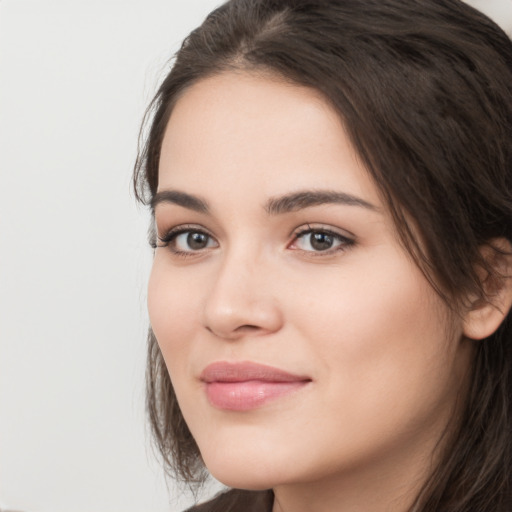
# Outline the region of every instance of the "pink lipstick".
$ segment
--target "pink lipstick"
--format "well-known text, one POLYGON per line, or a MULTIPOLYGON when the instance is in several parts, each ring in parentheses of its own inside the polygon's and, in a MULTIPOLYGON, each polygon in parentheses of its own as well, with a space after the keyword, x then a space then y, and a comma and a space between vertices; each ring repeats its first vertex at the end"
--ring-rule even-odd
POLYGON ((220 409, 235 411, 248 411, 259 407, 278 398, 296 391, 311 382, 311 378, 305 376, 292 374, 280 369, 251 362, 230 363, 226 362, 217 362, 207 366, 200 375, 200 380, 204 382, 207 397, 211 405, 220 409))

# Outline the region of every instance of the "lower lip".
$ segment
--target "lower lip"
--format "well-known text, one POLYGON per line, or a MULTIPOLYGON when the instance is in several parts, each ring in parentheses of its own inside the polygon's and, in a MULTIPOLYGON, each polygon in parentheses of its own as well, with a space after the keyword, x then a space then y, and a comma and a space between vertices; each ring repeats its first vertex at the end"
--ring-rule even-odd
POLYGON ((291 394, 305 386, 310 381, 274 382, 251 380, 250 381, 234 382, 214 382, 206 383, 206 394, 209 401, 214 407, 221 409, 235 411, 246 411, 258 408, 281 397, 291 394))

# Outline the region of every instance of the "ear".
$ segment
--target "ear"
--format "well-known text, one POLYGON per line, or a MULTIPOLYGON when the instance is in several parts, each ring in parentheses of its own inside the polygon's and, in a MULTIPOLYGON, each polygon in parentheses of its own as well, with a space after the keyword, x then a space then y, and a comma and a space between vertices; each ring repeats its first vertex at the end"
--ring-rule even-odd
POLYGON ((488 266, 492 269, 492 274, 482 269, 479 273, 485 298, 475 299, 465 314, 463 326, 463 333, 468 338, 476 340, 484 339, 495 332, 506 317, 512 306, 512 245, 506 238, 496 238, 481 248, 481 253, 488 266))

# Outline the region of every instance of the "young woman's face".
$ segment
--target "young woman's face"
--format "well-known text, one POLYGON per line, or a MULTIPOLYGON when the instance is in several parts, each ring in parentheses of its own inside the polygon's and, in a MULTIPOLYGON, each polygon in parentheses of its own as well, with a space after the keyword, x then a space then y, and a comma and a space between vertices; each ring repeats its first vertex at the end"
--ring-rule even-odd
POLYGON ((248 74, 227 73, 195 83, 178 101, 165 132, 161 154, 158 192, 154 200, 158 241, 149 288, 149 309, 151 324, 167 364, 183 415, 213 476, 231 486, 246 488, 263 488, 318 481, 373 468, 393 467, 414 476, 423 467, 452 415, 470 360, 470 350, 462 338, 461 320, 451 315, 403 248, 379 192, 358 159, 336 114, 319 95, 308 89, 248 74))

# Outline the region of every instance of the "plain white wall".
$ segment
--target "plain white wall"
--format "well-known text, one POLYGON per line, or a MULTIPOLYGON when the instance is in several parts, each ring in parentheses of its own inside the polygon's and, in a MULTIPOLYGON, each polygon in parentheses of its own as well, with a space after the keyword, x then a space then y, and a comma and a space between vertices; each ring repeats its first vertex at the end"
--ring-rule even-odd
MULTIPOLYGON (((151 256, 146 244, 147 215, 137 207, 130 191, 130 175, 136 152, 138 128, 145 108, 166 68, 166 62, 185 36, 221 0, 1 0, 0 13, 0 502, 9 508, 31 512, 103 512, 180 511, 191 501, 174 488, 167 492, 159 466, 153 461, 145 429, 143 398, 146 317, 145 287, 151 256)), ((512 28, 512 0, 473 0, 474 5, 489 12, 508 29, 512 28)))
POLYGON ((130 190, 130 175, 136 152, 138 130, 143 111, 155 91, 167 61, 189 31, 197 25, 220 0, 43 0, 3 0, 0 4, 0 486, 0 501, 10 508, 33 512, 98 512, 183 510, 185 503, 174 489, 171 493, 171 507, 161 471, 152 458, 145 431, 143 388, 146 326, 145 285, 151 255, 146 243, 147 216, 136 205, 130 190))

